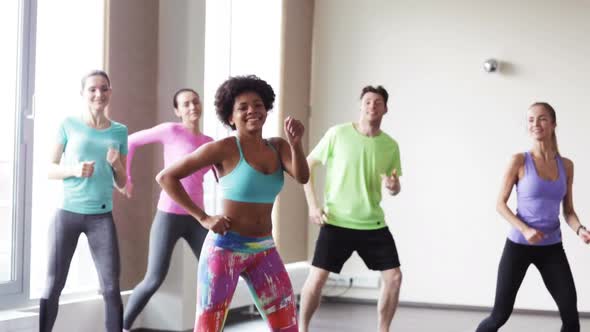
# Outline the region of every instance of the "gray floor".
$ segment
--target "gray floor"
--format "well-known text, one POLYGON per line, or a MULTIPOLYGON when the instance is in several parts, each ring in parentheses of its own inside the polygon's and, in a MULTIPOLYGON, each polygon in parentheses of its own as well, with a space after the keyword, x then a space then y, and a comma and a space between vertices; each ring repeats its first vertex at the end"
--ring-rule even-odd
MULTIPOLYGON (((397 312, 390 331, 417 332, 473 332, 480 321, 487 316, 485 312, 441 309, 430 309, 410 307, 400 307, 397 312)), ((377 313, 375 304, 367 304, 332 302, 324 302, 312 320, 310 331, 322 332, 335 331, 342 332, 368 332, 376 330, 377 313)), ((555 332, 560 330, 560 321, 559 316, 555 315, 522 314, 514 313, 506 325, 502 328, 500 332, 555 332)), ((228 324, 224 330, 226 332, 268 332, 269 330, 263 321, 259 319, 248 321, 228 324)), ((585 318, 581 320, 582 332, 590 332, 590 318, 585 318)))

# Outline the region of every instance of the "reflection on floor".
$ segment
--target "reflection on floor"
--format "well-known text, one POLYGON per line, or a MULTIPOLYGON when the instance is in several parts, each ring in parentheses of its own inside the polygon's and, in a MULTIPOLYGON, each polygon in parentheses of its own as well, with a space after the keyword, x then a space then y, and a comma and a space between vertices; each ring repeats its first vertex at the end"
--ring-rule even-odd
MULTIPOLYGON (((390 331, 417 332, 473 332, 480 321, 488 315, 484 312, 480 311, 420 308, 410 307, 399 307, 390 331)), ((377 317, 376 304, 369 304, 346 302, 331 302, 323 302, 311 323, 310 331, 315 332, 330 332, 334 331, 343 332, 376 331, 377 317)), ((560 317, 556 314, 526 314, 514 313, 506 325, 502 328, 501 332, 555 332, 560 330, 560 317)), ((233 311, 228 318, 228 323, 224 332, 269 332, 268 326, 257 316, 248 318, 248 310, 246 309, 241 313, 233 311), (237 323, 235 319, 247 319, 237 323)), ((584 318, 581 322, 582 326, 581 332, 590 332, 590 318, 584 318)))

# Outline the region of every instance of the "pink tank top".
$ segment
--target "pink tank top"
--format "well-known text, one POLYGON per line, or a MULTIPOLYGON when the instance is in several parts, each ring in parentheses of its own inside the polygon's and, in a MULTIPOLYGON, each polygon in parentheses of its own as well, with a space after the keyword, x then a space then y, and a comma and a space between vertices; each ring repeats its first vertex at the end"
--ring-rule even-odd
MULTIPOLYGON (((212 138, 202 134, 195 135, 181 123, 163 123, 152 128, 137 132, 129 136, 128 141, 127 169, 128 181, 134 184, 131 169, 133 158, 136 149, 141 146, 152 143, 159 143, 163 145, 164 168, 195 150, 203 144, 213 141, 212 138)), ((198 171, 181 180, 183 186, 195 204, 203 209, 203 178, 210 167, 198 171)), ((185 209, 180 206, 167 195, 165 191, 161 191, 157 208, 161 211, 170 213, 188 215, 185 209)), ((150 177, 149 181, 154 180, 150 177)))

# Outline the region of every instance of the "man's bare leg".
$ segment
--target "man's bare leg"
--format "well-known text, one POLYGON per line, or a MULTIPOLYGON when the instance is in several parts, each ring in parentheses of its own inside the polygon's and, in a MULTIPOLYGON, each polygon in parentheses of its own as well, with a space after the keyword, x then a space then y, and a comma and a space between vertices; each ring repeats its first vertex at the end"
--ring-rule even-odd
POLYGON ((301 292, 300 311, 299 324, 300 332, 308 332, 310 322, 313 315, 319 306, 321 298, 321 293, 322 289, 325 284, 330 272, 326 270, 317 267, 311 266, 310 271, 301 292))
POLYGON ((381 272, 382 283, 381 292, 378 302, 378 317, 379 315, 378 328, 378 332, 388 332, 393 318, 399 302, 399 296, 402 278, 402 274, 399 267, 387 270, 381 272))

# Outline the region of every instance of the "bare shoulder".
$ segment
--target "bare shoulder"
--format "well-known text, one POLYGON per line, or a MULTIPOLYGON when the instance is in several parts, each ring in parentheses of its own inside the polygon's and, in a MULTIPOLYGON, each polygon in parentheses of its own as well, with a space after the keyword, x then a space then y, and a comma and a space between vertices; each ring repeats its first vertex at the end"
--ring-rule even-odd
POLYGON ((524 174, 525 154, 523 153, 516 153, 511 156, 510 159, 508 166, 506 169, 506 176, 515 180, 521 178, 524 174))
POLYGON ((284 138, 276 136, 277 137, 271 137, 267 139, 270 143, 277 144, 281 144, 286 143, 286 140, 284 138))
POLYGON ((523 153, 516 153, 511 156, 509 166, 511 168, 517 168, 517 169, 523 166, 525 162, 525 154, 523 153))
POLYGON ((224 153, 232 148, 232 138, 234 142, 233 147, 235 150, 235 140, 232 136, 218 140, 214 141, 210 141, 203 144, 196 150, 208 153, 224 153))
POLYGON ((564 157, 562 157, 561 156, 564 167, 568 173, 569 173, 573 172, 574 166, 574 164, 572 160, 568 158, 564 157))
POLYGON ((505 183, 511 185, 509 186, 511 189, 511 186, 524 176, 525 153, 516 153, 511 156, 509 163, 505 171, 504 175, 505 183))
POLYGON ((229 136, 218 140, 207 143, 212 145, 219 149, 237 148, 236 139, 234 136, 229 136))
POLYGON ((574 164, 572 160, 568 158, 562 156, 561 158, 562 158, 563 163, 566 168, 573 168, 574 164))
POLYGON ((271 137, 266 140, 275 147, 280 149, 284 144, 288 144, 287 142, 284 138, 280 137, 271 137))

